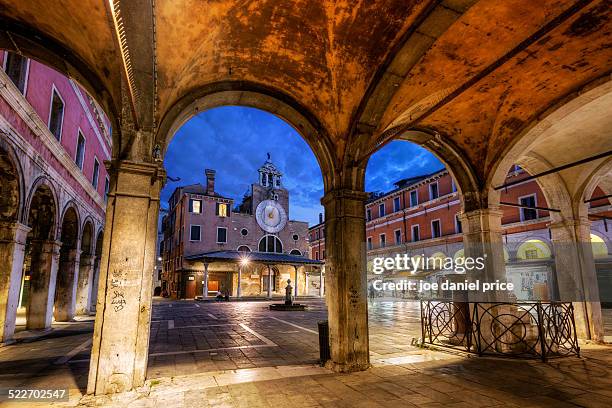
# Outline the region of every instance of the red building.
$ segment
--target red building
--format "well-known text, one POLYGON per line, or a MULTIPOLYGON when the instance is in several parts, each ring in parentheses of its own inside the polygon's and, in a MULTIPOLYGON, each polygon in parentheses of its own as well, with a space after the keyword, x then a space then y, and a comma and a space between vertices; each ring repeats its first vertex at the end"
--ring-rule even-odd
MULTIPOLYGON (((449 172, 444 170, 435 173, 399 180, 394 190, 384 193, 372 194, 365 206, 366 228, 366 247, 368 259, 378 256, 393 256, 398 253, 424 254, 429 257, 459 257, 463 255, 460 195, 449 172)), ((542 190, 535 179, 528 180, 529 174, 516 165, 508 174, 506 182, 519 182, 501 191, 502 226, 504 237, 504 253, 508 279, 515 283, 515 293, 519 299, 531 299, 550 296, 554 267, 552 247, 548 226, 551 221, 547 203, 542 190)), ((612 215, 609 198, 591 201, 589 211, 592 218, 592 237, 601 290, 610 290, 610 285, 606 283, 612 275, 612 259, 610 255, 612 232, 605 218, 612 215)), ((313 259, 325 259, 325 228, 321 218, 319 223, 309 229, 310 255, 313 259)), ((592 198, 606 196, 600 188, 595 188, 592 198)), ((404 276, 391 274, 385 278, 391 280, 404 276)))
POLYGON ((0 313, 0 320, 3 324, 2 341, 9 341, 17 324, 18 328, 41 329, 49 327, 54 319, 58 321, 70 320, 78 313, 87 314, 94 310, 98 266, 109 179, 103 162, 111 158, 111 129, 109 121, 99 106, 78 84, 44 65, 16 54, 0 51, 0 206, 1 259, 13 260, 4 264, 12 270, 2 271, 2 279, 10 279, 11 285, 0 284, 4 291, 0 296, 7 301, 0 313))

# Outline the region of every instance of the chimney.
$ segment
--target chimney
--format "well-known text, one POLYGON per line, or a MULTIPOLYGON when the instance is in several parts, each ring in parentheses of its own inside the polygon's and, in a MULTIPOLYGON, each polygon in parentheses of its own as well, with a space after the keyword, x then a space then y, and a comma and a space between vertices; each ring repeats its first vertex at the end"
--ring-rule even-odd
POLYGON ((319 213, 319 223, 323 223, 323 213, 319 213))
POLYGON ((205 169, 206 183, 206 194, 214 194, 215 174, 215 170, 211 169, 205 169))

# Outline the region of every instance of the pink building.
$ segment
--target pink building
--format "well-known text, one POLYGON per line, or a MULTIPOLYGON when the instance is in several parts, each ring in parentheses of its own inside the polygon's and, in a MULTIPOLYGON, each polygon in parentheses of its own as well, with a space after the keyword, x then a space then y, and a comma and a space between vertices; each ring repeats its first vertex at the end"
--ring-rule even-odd
POLYGON ((236 208, 233 199, 220 195, 215 189, 215 170, 205 170, 206 182, 176 188, 169 200, 169 213, 162 219, 163 241, 161 250, 163 267, 162 282, 162 292, 173 298, 194 298, 198 296, 221 293, 236 296, 270 296, 283 294, 287 279, 291 279, 296 296, 319 294, 321 271, 315 267, 322 263, 308 259, 308 223, 289 219, 289 192, 282 186, 282 176, 269 158, 258 171, 258 181, 250 185, 250 191, 236 208))
POLYGON ((2 278, 22 284, 0 285, 6 289, 0 295, 9 301, 0 313, 2 341, 9 341, 16 328, 40 329, 49 327, 54 319, 58 321, 69 321, 77 314, 88 314, 94 310, 97 275, 109 179, 103 162, 111 158, 111 129, 109 121, 99 106, 78 84, 44 65, 16 54, 0 51, 0 213, 0 234, 3 242, 1 255, 13 260, 11 271, 2 271, 2 278))

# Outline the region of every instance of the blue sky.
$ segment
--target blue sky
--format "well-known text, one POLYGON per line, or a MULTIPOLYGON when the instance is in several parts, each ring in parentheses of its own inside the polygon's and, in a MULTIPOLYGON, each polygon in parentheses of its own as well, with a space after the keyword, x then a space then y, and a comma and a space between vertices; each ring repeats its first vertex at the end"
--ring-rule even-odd
MULTIPOLYGON (((162 206, 167 209, 167 200, 174 189, 181 185, 204 183, 204 168, 211 168, 217 170, 215 190, 222 195, 232 197, 238 202, 252 183, 257 181, 257 170, 265 161, 267 152, 271 153, 272 161, 284 175, 283 182, 290 194, 290 206, 289 213, 291 219, 307 221, 312 225, 318 223, 318 213, 324 211, 319 202, 323 192, 323 183, 320 170, 314 155, 307 144, 295 130, 280 118, 257 109, 242 107, 220 107, 203 112, 189 120, 176 134, 169 146, 164 163, 169 176, 182 178, 179 182, 168 182, 162 192, 162 206)), ((387 191, 393 188, 393 183, 401 178, 423 174, 442 168, 442 164, 429 152, 411 143, 397 141, 391 143, 372 156, 368 165, 366 176, 366 191, 387 191)))

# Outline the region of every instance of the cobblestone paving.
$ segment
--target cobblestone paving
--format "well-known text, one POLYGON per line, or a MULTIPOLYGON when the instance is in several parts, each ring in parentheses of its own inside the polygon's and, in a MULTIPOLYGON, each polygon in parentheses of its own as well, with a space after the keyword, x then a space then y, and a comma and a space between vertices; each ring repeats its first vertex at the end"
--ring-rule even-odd
MULTIPOLYGON (((326 406, 462 407, 466 406, 589 407, 612 406, 612 347, 590 345, 583 347, 583 359, 571 358, 544 363, 470 358, 417 348, 411 345, 412 338, 420 338, 419 303, 392 299, 376 299, 369 302, 370 345, 373 368, 363 373, 337 375, 317 366, 318 356, 317 321, 326 319, 326 309, 323 301, 309 301, 309 310, 304 312, 269 312, 267 302, 203 302, 154 300, 147 386, 140 391, 112 399, 82 399, 81 404, 117 406, 235 406, 246 407, 289 406, 293 407, 326 406)), ((88 371, 92 320, 55 325, 55 330, 38 338, 23 337, 15 344, 0 348, 0 388, 17 387, 67 387, 71 389, 71 406, 78 404, 86 384, 88 371)))

